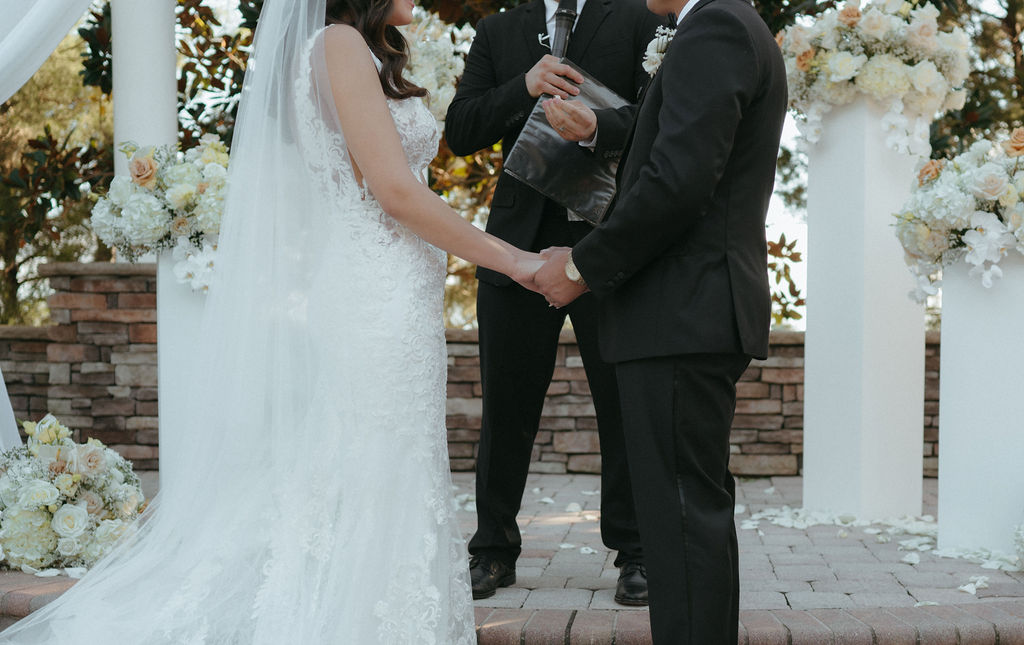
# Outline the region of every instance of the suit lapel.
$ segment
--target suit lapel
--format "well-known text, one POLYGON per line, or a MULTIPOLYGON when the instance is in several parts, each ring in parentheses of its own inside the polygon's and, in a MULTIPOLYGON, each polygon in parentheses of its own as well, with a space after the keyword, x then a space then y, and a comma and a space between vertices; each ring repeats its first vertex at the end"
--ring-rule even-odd
POLYGON ((567 57, 577 63, 582 60, 585 55, 588 46, 599 28, 612 11, 611 0, 587 0, 570 37, 567 53, 567 57))
POLYGON ((547 54, 551 54, 547 33, 545 14, 544 0, 533 0, 526 8, 523 26, 523 35, 526 41, 527 48, 531 55, 531 60, 535 61, 547 54), (539 40, 538 35, 546 37, 543 45, 539 40))

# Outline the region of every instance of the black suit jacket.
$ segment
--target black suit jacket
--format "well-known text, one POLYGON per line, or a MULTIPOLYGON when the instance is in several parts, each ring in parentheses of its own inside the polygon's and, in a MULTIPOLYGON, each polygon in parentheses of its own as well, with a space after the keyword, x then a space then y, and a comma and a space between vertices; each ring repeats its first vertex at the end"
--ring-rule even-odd
POLYGON ((600 339, 603 358, 611 362, 691 353, 736 352, 763 359, 767 353, 771 306, 767 272, 765 217, 773 188, 777 154, 787 100, 785 70, 779 47, 761 18, 747 0, 701 0, 683 20, 638 110, 634 126, 620 169, 616 201, 606 221, 574 247, 573 259, 590 288, 600 299, 600 339))
MULTIPOLYGON (((480 21, 455 97, 447 112, 445 134, 448 146, 456 155, 467 155, 502 141, 503 159, 511 150, 537 99, 530 96, 526 88, 525 75, 549 49, 538 41, 538 34, 547 34, 543 0, 535 0, 509 11, 490 15, 480 21)), ((643 0, 587 0, 571 36, 567 57, 627 100, 635 100, 648 77, 641 67, 642 55, 662 20, 647 10, 643 0)), ((495 189, 486 230, 520 248, 532 248, 547 201, 544 196, 503 172, 495 189)), ((595 154, 617 157, 621 154, 628 127, 617 122, 601 123, 595 154)), ((478 269, 477 278, 498 285, 511 283, 506 276, 486 269, 478 269)))

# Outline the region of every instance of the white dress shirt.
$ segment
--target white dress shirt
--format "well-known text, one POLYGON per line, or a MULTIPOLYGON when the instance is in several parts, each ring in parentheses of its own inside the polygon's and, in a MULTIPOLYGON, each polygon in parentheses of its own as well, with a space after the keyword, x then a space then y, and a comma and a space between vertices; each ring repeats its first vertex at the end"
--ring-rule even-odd
MULTIPOLYGON (((555 21, 554 16, 559 4, 557 0, 544 0, 545 9, 546 25, 549 43, 554 34, 554 25, 555 21)), ((576 6, 577 14, 577 22, 585 4, 586 0, 577 0, 576 6)))

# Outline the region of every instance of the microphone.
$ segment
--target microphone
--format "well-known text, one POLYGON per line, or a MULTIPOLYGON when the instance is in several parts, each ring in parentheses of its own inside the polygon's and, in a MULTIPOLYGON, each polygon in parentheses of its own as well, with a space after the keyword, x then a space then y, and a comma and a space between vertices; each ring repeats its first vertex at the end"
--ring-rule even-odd
POLYGON ((564 58, 567 49, 570 33, 577 17, 576 4, 576 0, 560 0, 558 7, 554 15, 554 33, 551 43, 551 48, 552 54, 557 58, 564 58))

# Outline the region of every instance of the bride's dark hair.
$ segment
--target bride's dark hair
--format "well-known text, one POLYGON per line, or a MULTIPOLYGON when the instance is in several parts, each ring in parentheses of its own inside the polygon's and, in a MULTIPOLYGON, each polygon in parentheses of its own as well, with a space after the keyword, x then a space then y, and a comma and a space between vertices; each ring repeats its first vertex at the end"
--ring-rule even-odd
POLYGON ((395 99, 403 99, 415 96, 421 97, 426 95, 427 91, 404 78, 403 72, 408 62, 409 54, 408 43, 395 26, 387 24, 386 20, 392 10, 394 0, 327 0, 325 24, 349 24, 358 30, 363 36, 372 52, 382 63, 379 75, 385 96, 395 99))

